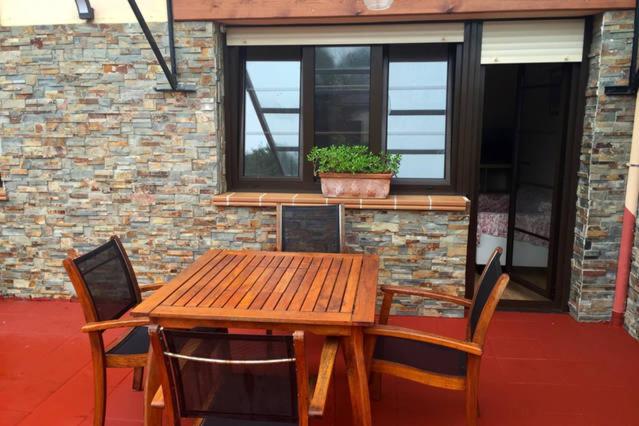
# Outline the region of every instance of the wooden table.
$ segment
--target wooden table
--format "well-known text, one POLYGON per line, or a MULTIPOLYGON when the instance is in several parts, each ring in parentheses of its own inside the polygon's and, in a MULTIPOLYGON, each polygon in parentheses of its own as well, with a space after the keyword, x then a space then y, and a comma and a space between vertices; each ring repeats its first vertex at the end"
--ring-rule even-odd
MULTIPOLYGON (((272 329, 291 331, 301 330, 328 336, 339 336, 344 353, 353 413, 354 424, 371 426, 371 413, 363 344, 362 327, 374 324, 379 261, 376 255, 210 250, 158 291, 138 305, 131 313, 135 316, 148 316, 152 322, 168 328, 222 327, 272 329)), ((161 424, 161 413, 150 406, 155 391, 160 384, 150 351, 145 390, 145 424, 161 424)))

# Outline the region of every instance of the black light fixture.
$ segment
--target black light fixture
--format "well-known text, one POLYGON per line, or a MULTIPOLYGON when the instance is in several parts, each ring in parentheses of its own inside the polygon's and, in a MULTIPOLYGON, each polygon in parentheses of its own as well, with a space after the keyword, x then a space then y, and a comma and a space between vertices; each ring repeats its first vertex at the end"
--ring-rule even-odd
POLYGON ((90 4, 90 0, 75 0, 79 15, 80 19, 89 20, 94 20, 94 10, 90 4))

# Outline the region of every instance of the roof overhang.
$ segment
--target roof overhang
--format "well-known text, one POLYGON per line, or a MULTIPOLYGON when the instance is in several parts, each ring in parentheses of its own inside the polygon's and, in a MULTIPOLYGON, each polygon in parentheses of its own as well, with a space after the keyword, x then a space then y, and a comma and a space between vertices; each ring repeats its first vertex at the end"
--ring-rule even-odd
POLYGON ((591 15, 607 10, 635 9, 635 0, 442 0, 396 0, 390 8, 382 11, 372 11, 367 9, 362 0, 314 0, 310 1, 288 0, 174 0, 175 20, 215 21, 235 25, 263 25, 392 22, 432 20, 501 19, 584 16, 591 15))

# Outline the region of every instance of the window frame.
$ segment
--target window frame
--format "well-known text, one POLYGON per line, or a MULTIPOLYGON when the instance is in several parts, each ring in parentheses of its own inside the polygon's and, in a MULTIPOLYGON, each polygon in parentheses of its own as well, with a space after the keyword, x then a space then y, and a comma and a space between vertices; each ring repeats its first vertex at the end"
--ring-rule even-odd
MULTIPOLYGON (((399 192, 418 192, 426 188, 433 192, 437 190, 446 191, 452 191, 453 173, 452 167, 453 163, 452 141, 453 137, 453 117, 456 83, 456 44, 452 43, 428 44, 433 50, 416 59, 428 57, 447 57, 447 85, 445 118, 445 153, 444 178, 394 178, 391 185, 399 192), (432 52, 436 50, 442 50, 439 54, 432 52)), ((389 82, 389 65, 391 61, 391 56, 389 51, 392 46, 404 50, 410 50, 410 47, 415 45, 396 44, 396 45, 384 45, 384 69, 383 110, 382 115, 383 127, 381 135, 385 151, 387 147, 387 130, 389 82)))
MULTIPOLYGON (((313 174, 313 165, 304 159, 314 145, 315 58, 315 48, 321 45, 285 46, 289 49, 299 49, 301 65, 300 100, 300 132, 299 177, 258 177, 242 176, 244 164, 243 155, 244 143, 243 139, 245 86, 244 82, 247 46, 229 46, 224 44, 224 103, 226 171, 227 190, 240 191, 304 192, 320 192, 320 181, 313 174)), ((457 83, 460 79, 462 43, 419 44, 444 51, 448 54, 448 71, 446 121, 446 158, 444 179, 393 178, 391 185, 391 194, 431 193, 446 194, 459 193, 456 187, 459 152, 457 148, 454 111, 460 100, 460 91, 457 83)), ((389 52, 390 46, 403 46, 399 45, 371 45, 370 107, 369 114, 369 150, 378 153, 386 150, 389 52)), ((276 51, 281 46, 250 46, 250 50, 276 51)), ((332 47, 327 44, 320 47, 332 47)))

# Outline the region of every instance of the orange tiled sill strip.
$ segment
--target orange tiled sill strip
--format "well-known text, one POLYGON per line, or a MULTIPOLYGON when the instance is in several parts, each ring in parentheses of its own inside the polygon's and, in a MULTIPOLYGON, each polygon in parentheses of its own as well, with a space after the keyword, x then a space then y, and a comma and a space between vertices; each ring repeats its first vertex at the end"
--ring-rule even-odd
POLYGON ((311 205, 344 204, 345 208, 354 209, 408 210, 467 212, 469 207, 469 201, 465 196, 445 195, 392 195, 384 199, 334 198, 325 198, 320 194, 292 193, 228 192, 213 196, 213 204, 217 206, 274 207, 278 204, 311 205))

